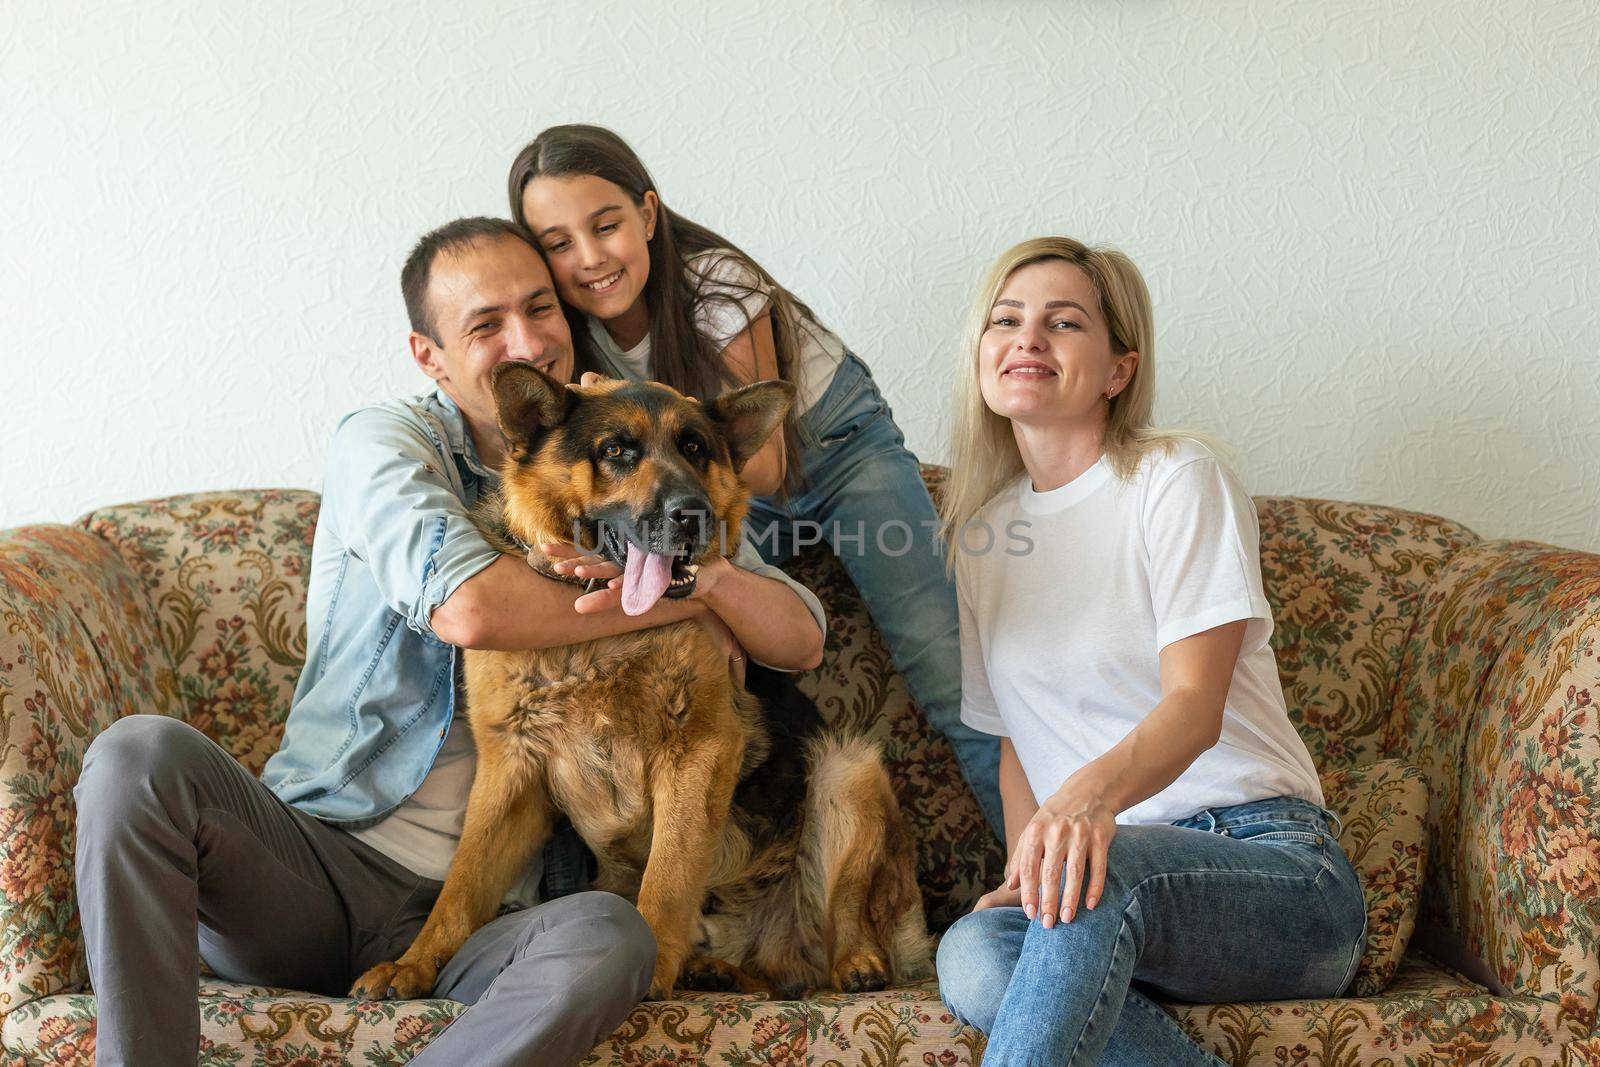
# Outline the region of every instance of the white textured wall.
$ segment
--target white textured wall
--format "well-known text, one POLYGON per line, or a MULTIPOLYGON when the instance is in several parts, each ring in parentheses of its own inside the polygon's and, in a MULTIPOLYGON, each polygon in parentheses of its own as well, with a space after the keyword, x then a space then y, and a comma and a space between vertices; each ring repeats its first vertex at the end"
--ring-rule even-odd
POLYGON ((620 4, 394 0, 224 2, 7 0, 0 4, 0 357, 4 387, 0 525, 69 518, 94 505, 202 488, 318 484, 323 447, 337 415, 361 402, 425 386, 406 355, 397 269, 421 231, 462 213, 505 213, 503 178, 514 151, 545 124, 582 119, 611 125, 635 143, 673 206, 737 239, 824 316, 875 368, 915 450, 942 459, 950 360, 960 312, 984 264, 1013 241, 1049 230, 1120 245, 1145 269, 1157 302, 1160 416, 1230 438, 1251 489, 1400 504, 1457 518, 1489 536, 1524 536, 1600 551, 1600 272, 1598 0, 1364 2, 1019 0, 752 0, 714 5, 638 0, 620 4))

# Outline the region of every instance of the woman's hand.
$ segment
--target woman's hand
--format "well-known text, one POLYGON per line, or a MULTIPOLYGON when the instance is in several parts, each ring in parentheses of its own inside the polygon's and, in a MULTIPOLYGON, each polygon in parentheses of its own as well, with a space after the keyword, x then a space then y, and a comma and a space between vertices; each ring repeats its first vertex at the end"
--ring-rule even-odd
POLYGON ((983 895, 974 906, 973 911, 979 911, 997 907, 1017 907, 1022 905, 1020 890, 1010 887, 1007 883, 983 895))
POLYGON ((1007 879, 1001 890, 1016 890, 1029 919, 1039 917, 1046 928, 1052 927, 1058 915, 1062 922, 1073 921, 1085 874, 1089 874, 1084 903, 1091 910, 1097 905, 1104 887, 1109 846, 1116 832, 1115 811, 1097 794, 1072 791, 1069 784, 1039 807, 1021 834, 1006 868, 1007 879))

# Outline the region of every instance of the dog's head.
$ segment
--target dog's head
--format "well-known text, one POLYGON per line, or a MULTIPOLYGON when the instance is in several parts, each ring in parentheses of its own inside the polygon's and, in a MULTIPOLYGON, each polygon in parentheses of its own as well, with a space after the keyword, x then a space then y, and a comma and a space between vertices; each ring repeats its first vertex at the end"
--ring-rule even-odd
POLYGON ((624 568, 623 609, 631 615, 643 613, 661 597, 683 597, 693 592, 698 567, 716 554, 730 556, 737 550, 749 494, 738 473, 781 424, 796 390, 782 381, 759 382, 703 403, 657 383, 609 381, 586 387, 566 387, 522 360, 496 366, 492 379, 499 426, 508 446, 501 482, 505 519, 512 532, 527 542, 574 541, 624 568))

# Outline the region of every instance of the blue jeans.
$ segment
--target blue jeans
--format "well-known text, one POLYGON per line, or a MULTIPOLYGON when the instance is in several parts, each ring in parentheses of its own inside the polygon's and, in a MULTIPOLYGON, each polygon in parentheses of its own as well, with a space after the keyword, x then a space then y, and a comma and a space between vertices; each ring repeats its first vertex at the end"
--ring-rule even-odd
POLYGON ((1073 920, 1048 929, 1015 906, 974 912, 955 922, 939 946, 937 964, 942 998, 957 1018, 989 1034, 984 1067, 1064 1067, 1068 1065, 1215 1065, 1222 1062, 1195 1044, 1149 996, 1205 1003, 1337 996, 1351 981, 1365 945, 1366 921, 1362 887, 1330 828, 1330 814, 1303 799, 1283 797, 1205 811, 1175 824, 1119 826, 1109 851, 1104 894, 1095 909, 1078 908, 1073 920))
POLYGON ((785 502, 772 497, 753 499, 747 524, 753 543, 769 563, 780 564, 806 545, 828 542, 848 572, 912 697, 932 727, 949 741, 962 771, 995 835, 1004 837, 998 785, 999 739, 966 726, 960 719, 961 690, 958 617, 954 584, 946 577, 942 540, 937 538, 937 516, 915 459, 864 362, 847 352, 827 391, 801 419, 803 487, 785 502))

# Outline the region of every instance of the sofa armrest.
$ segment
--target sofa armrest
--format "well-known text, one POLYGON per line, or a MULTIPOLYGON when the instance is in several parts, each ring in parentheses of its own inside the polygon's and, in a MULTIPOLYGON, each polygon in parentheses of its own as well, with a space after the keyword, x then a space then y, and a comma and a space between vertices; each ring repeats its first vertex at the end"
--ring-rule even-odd
POLYGON ((30 1001, 78 985, 85 978, 73 878, 75 819, 72 793, 91 739, 119 717, 136 712, 176 713, 178 706, 173 670, 144 587, 115 551, 98 537, 66 526, 42 525, 0 531, 0 1013, 7 1013, 30 1001))
POLYGON ((1562 1003, 1561 1024, 1570 1037, 1592 1033, 1600 971, 1600 858, 1600 713, 1600 556, 1525 542, 1499 542, 1469 546, 1452 559, 1427 594, 1418 625, 1408 643, 1395 709, 1386 733, 1390 754, 1420 767, 1429 779, 1429 867, 1422 909, 1426 921, 1457 932, 1463 950, 1484 961, 1512 994, 1537 996, 1562 1003))

